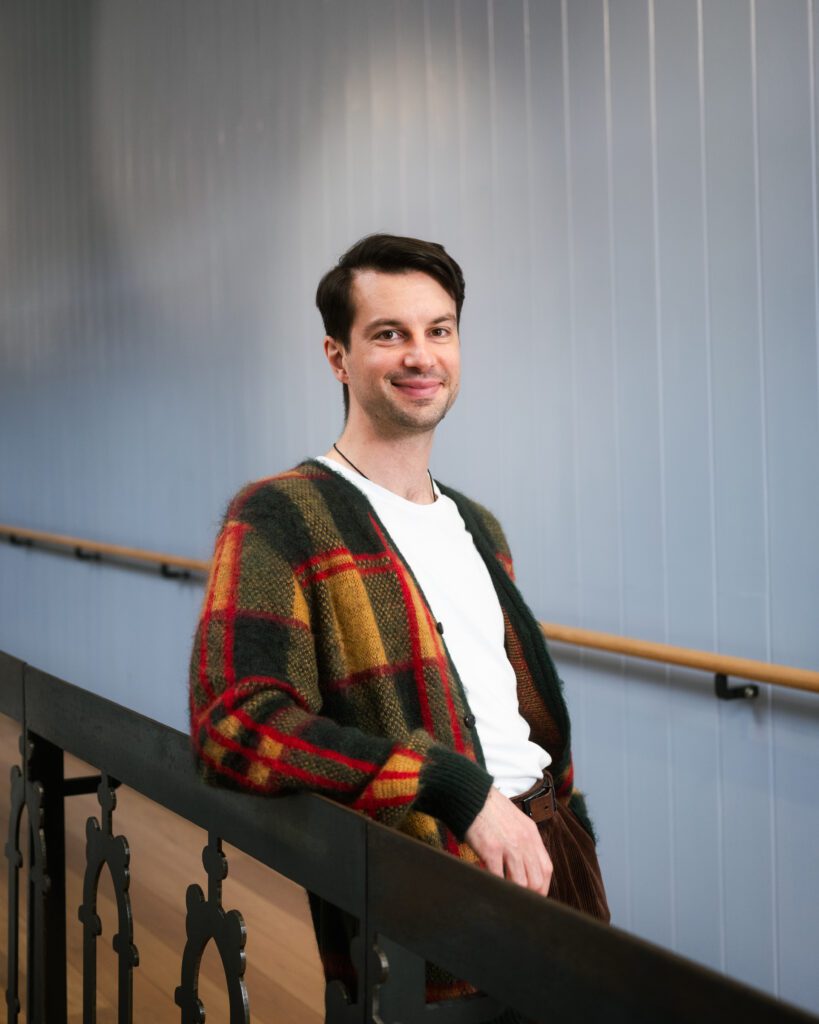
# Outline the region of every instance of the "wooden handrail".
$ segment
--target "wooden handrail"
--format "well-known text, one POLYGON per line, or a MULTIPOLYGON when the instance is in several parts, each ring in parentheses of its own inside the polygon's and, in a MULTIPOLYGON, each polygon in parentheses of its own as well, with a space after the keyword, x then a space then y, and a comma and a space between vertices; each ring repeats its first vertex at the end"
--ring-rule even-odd
POLYGON ((586 648, 590 648, 641 659, 666 663, 732 677, 754 680, 819 693, 819 672, 776 664, 621 636, 552 623, 540 623, 545 635, 552 641, 586 648))
POLYGON ((192 572, 207 574, 210 566, 210 561, 184 558, 179 556, 88 540, 70 536, 31 529, 0 524, 0 535, 24 542, 28 541, 51 546, 63 547, 81 551, 87 554, 94 554, 146 564, 158 567, 167 566, 192 572))
MULTIPOLYGON (((551 623, 540 623, 545 635, 550 641, 646 660, 675 665, 730 677, 753 680, 796 689, 819 693, 819 672, 755 660, 736 657, 551 623)), ((198 574, 208 574, 210 561, 191 559, 173 555, 99 542, 4 524, 0 524, 0 535, 21 541, 68 548, 87 553, 162 567, 168 567, 198 574)))

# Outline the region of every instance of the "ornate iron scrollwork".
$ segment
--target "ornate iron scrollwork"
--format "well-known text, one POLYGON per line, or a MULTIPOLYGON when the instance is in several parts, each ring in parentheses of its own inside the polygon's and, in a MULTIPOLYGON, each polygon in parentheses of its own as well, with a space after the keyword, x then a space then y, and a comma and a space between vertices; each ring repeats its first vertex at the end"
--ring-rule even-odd
POLYGON ((221 958, 228 988, 230 1024, 249 1024, 249 1004, 244 977, 246 965, 245 945, 246 941, 246 928, 241 914, 238 910, 225 911, 222 905, 222 883, 228 872, 227 860, 223 852, 221 838, 209 832, 208 845, 203 849, 202 861, 209 880, 207 900, 201 887, 195 883, 188 887, 186 895, 187 914, 186 921, 187 940, 183 956, 181 982, 175 993, 175 1001, 181 1010, 182 1024, 202 1024, 205 1019, 205 1008, 198 996, 199 969, 205 948, 211 939, 215 941, 221 958))
POLYGON ((130 850, 125 836, 113 836, 112 817, 116 804, 115 782, 103 772, 97 792, 101 810, 102 825, 92 816, 86 823, 86 866, 83 889, 83 902, 79 909, 79 918, 83 925, 83 1020, 92 1024, 96 1019, 97 974, 96 941, 102 930, 101 922, 97 912, 97 899, 99 879, 103 866, 108 865, 113 883, 118 913, 118 930, 111 943, 118 957, 118 1024, 131 1024, 133 1016, 133 969, 139 962, 138 950, 133 941, 133 923, 129 891, 130 881, 130 850))
POLYGON ((20 827, 23 808, 27 809, 30 837, 30 858, 29 881, 33 896, 28 927, 32 942, 33 961, 30 965, 29 988, 29 1019, 35 1021, 43 1019, 43 994, 45 990, 44 930, 43 911, 44 899, 50 884, 46 868, 46 854, 43 821, 43 785, 28 779, 28 768, 34 747, 23 735, 19 742, 25 770, 16 765, 12 767, 8 837, 5 847, 5 854, 9 863, 8 888, 8 942, 6 1002, 8 1024, 16 1024, 21 1008, 18 989, 19 981, 19 923, 20 871, 23 865, 23 854, 20 848, 20 827))
POLYGON ((18 994, 19 952, 19 876, 23 863, 23 857, 19 847, 19 832, 22 810, 25 803, 25 781, 19 766, 15 765, 11 770, 10 808, 8 837, 5 847, 5 854, 9 863, 8 886, 8 936, 7 987, 6 992, 7 1020, 12 1024, 17 1021, 20 1010, 20 1003, 18 994))

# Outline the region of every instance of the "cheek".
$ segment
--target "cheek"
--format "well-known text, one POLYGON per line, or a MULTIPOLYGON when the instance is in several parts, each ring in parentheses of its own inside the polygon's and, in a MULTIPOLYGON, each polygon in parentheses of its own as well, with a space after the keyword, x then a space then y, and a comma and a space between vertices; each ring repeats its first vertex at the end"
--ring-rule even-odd
POLYGON ((395 362, 382 357, 369 359, 363 368, 365 376, 372 381, 379 381, 396 369, 395 362))

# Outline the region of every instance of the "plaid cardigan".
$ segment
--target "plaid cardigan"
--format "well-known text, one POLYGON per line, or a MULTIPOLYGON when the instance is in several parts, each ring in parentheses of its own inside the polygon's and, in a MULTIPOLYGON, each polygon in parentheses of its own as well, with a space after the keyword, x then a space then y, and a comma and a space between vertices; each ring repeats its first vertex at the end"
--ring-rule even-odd
MULTIPOLYGON (((192 739, 201 774, 208 781, 268 795, 305 788, 323 794, 466 860, 478 859, 463 837, 484 802, 491 784, 461 681, 419 585, 367 499, 353 484, 311 459, 286 473, 247 485, 230 503, 217 542, 191 659, 190 704, 192 739)), ((531 738, 550 752, 558 799, 569 805, 592 835, 583 799, 573 786, 568 717, 559 680, 539 626, 516 588, 509 549, 499 524, 487 510, 447 487, 438 487, 455 502, 490 573, 503 612, 506 651, 516 675, 520 710, 531 727, 531 738)), ((340 951, 322 948, 326 969, 340 951)), ((456 992, 444 982, 439 997, 456 992)))

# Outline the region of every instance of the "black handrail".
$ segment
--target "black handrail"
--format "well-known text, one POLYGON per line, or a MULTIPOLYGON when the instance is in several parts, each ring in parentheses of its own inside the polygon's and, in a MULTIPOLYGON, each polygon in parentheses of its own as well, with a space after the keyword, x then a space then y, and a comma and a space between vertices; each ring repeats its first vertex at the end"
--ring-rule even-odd
MULTIPOLYGON (((188 894, 189 920, 197 918, 197 941, 203 946, 216 926, 232 931, 237 955, 244 940, 236 917, 221 913, 222 839, 359 918, 366 941, 358 944, 359 996, 355 1004, 338 984, 327 992, 327 1021, 348 1024, 486 1021, 497 1012, 498 1002, 484 998, 424 1006, 424 959, 430 959, 534 1020, 592 1022, 720 1022, 740 1018, 747 1024, 817 1024, 813 1016, 634 937, 551 902, 310 793, 270 799, 205 786, 196 774, 187 736, 0 653, 0 712, 22 723, 26 740, 23 769, 14 777, 8 847, 10 884, 14 885, 21 861, 14 819, 23 799, 34 822, 41 811, 46 843, 39 849, 40 873, 32 872, 30 920, 39 931, 29 944, 31 1024, 62 1024, 65 1020, 65 896, 58 877, 64 872, 62 751, 68 751, 100 770, 101 813, 88 848, 91 873, 102 857, 128 859, 114 834, 114 787, 119 781, 206 830, 207 892, 188 894)), ((115 878, 120 917, 120 1021, 130 1021, 130 983, 136 954, 129 931, 130 907, 115 878)), ((94 984, 94 892, 86 895, 81 913, 85 928, 85 984, 94 984)), ((240 971, 227 972, 232 1024, 245 1020, 246 998, 240 971)), ((182 967, 176 997, 185 1021, 192 1018, 194 999, 190 971, 182 967)), ((17 965, 16 910, 9 899, 9 964, 17 965)), ((17 1020, 16 976, 8 986, 9 1022, 17 1020)), ((183 962, 189 965, 197 951, 187 948, 183 962)), ((95 998, 86 991, 86 1007, 95 998)))

